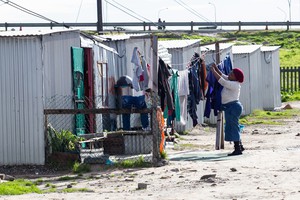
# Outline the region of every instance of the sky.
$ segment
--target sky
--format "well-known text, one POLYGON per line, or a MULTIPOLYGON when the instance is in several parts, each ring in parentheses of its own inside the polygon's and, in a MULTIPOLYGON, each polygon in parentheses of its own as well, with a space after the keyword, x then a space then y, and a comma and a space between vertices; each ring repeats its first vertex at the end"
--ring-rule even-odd
MULTIPOLYGON (((188 22, 192 21, 203 22, 216 22, 258 21, 262 22, 267 21, 288 21, 291 13, 291 21, 300 21, 300 0, 102 0, 103 14, 103 22, 138 22, 148 20, 154 22, 159 18, 168 22, 188 22), (187 10, 177 2, 183 2, 188 6, 196 11, 196 15, 187 10), (112 4, 136 16, 135 18, 125 13, 111 5, 112 4), (131 10, 131 11, 125 9, 125 7, 131 10), (290 7, 288 2, 291 1, 290 7), (288 11, 291 7, 291 12, 288 11)), ((30 0, 11 0, 13 2, 53 20, 59 22, 97 22, 97 1, 95 0, 30 0)), ((0 23, 3 23, 46 22, 46 21, 35 17, 18 10, 0 1, 0 23)))

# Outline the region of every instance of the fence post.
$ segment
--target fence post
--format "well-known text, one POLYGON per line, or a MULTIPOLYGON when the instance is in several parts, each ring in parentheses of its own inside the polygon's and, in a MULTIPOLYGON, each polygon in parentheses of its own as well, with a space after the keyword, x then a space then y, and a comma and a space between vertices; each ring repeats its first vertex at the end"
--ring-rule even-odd
POLYGON ((283 89, 286 93, 286 69, 283 69, 283 72, 282 76, 283 78, 282 80, 283 84, 282 82, 283 88, 283 89))
POLYGON ((288 74, 288 78, 287 79, 288 83, 288 87, 291 93, 292 90, 293 92, 293 80, 292 71, 292 67, 289 67, 289 71, 287 72, 288 74))
POLYGON ((159 146, 161 138, 160 136, 161 132, 160 131, 159 124, 157 116, 157 107, 158 97, 154 91, 151 92, 152 102, 152 110, 151 114, 152 122, 152 127, 151 127, 153 139, 152 138, 153 143, 152 152, 152 161, 155 167, 160 159, 160 157, 159 146))
POLYGON ((300 89, 300 66, 297 67, 297 73, 298 71, 297 75, 298 81, 298 92, 300 89))
POLYGON ((292 75, 293 79, 292 77, 293 81, 293 86, 295 92, 297 90, 296 79, 296 75, 295 71, 296 73, 296 68, 294 67, 292 67, 292 75))
POLYGON ((159 100, 158 93, 157 95, 158 89, 158 78, 157 74, 158 70, 158 53, 157 55, 158 49, 158 40, 157 36, 152 35, 152 41, 151 45, 153 53, 153 80, 153 85, 151 93, 152 105, 152 125, 151 129, 152 129, 153 138, 152 161, 154 165, 157 165, 160 158, 159 147, 160 137, 160 133, 157 118, 157 108, 159 100))
POLYGON ((295 66, 297 67, 290 67, 280 68, 280 87, 281 91, 288 92, 300 91, 300 66, 295 66))

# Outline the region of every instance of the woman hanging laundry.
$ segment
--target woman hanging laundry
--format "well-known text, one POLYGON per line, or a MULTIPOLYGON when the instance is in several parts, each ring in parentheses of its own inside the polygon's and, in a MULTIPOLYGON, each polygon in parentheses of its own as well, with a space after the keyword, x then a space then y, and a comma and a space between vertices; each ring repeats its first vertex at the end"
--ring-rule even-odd
POLYGON ((210 68, 210 69, 215 77, 218 81, 223 87, 221 94, 222 109, 225 113, 225 141, 234 141, 234 151, 227 156, 241 155, 244 149, 241 143, 240 132, 239 119, 241 115, 243 107, 239 100, 241 85, 243 83, 244 79, 243 71, 239 68, 235 68, 230 72, 228 76, 222 73, 218 68, 214 62, 210 68))

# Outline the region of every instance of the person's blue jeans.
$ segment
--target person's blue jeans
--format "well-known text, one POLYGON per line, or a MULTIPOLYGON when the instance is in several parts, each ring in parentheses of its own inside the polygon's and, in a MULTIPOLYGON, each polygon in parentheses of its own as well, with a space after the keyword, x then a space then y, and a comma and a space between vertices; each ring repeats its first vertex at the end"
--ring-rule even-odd
MULTIPOLYGON (((143 95, 141 96, 122 96, 122 108, 125 109, 130 109, 133 107, 135 107, 137 109, 143 109, 147 108, 147 106, 145 100, 145 96, 143 95)), ((131 127, 130 122, 130 114, 122 114, 123 128, 123 130, 130 130, 131 127)), ((149 122, 148 115, 147 113, 142 113, 141 116, 141 120, 142 128, 146 128, 149 126, 149 122)))
POLYGON ((238 101, 234 101, 226 104, 222 104, 222 109, 224 110, 225 114, 225 141, 240 141, 240 132, 241 132, 239 123, 239 119, 241 115, 243 109, 242 104, 238 101))

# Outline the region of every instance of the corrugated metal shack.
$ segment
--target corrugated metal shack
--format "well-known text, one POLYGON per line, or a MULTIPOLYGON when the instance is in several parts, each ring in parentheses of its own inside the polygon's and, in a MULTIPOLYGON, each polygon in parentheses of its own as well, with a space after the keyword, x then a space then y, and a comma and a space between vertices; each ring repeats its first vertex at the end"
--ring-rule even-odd
MULTIPOLYGON (((45 151, 44 118, 43 111, 47 106, 50 101, 52 107, 59 106, 59 102, 55 101, 60 97, 73 96, 71 65, 71 47, 80 47, 80 35, 79 31, 74 30, 72 31, 23 32, 0 32, 0 65, 1 87, 3 94, 0 99, 1 108, 0 133, 0 165, 36 164, 41 165, 45 163, 45 151)), ((72 98, 65 104, 69 108, 73 108, 72 98)))
POLYGON ((196 52, 200 53, 200 39, 196 39, 192 40, 173 40, 159 41, 159 44, 168 49, 168 53, 172 54, 171 65, 173 69, 182 70, 186 69, 194 54, 196 52))
MULTIPOLYGON (((74 93, 74 78, 72 62, 72 55, 73 47, 83 51, 82 58, 85 62, 84 70, 85 88, 83 96, 86 102, 87 108, 92 108, 115 107, 115 101, 109 101, 109 99, 115 99, 113 90, 108 89, 114 87, 115 77, 115 57, 117 53, 114 49, 106 46, 95 40, 90 36, 81 33, 77 30, 69 30, 63 31, 55 30, 57 31, 29 32, 0 32, 0 66, 2 82, 1 86, 2 90, 5 94, 0 99, 2 110, 1 114, 0 155, 0 165, 11 165, 34 164, 41 165, 45 164, 45 148, 46 146, 44 109, 75 109, 74 97, 78 94, 74 93)), ((112 115, 107 115, 107 119, 101 115, 97 115, 95 121, 93 116, 87 116, 84 133, 102 132, 107 128, 103 125, 111 126, 116 117, 112 115)), ((69 130, 74 133, 75 125, 74 115, 66 115, 62 123, 60 115, 51 115, 47 119, 53 128, 69 130)))
MULTIPOLYGON (((131 61, 133 54, 134 49, 137 48, 142 57, 143 57, 148 65, 149 81, 149 88, 153 88, 153 81, 157 80, 157 74, 155 78, 153 75, 153 66, 157 66, 157 60, 154 61, 154 54, 157 54, 157 48, 156 50, 152 47, 157 45, 157 41, 155 38, 153 41, 153 36, 146 34, 122 34, 118 35, 107 35, 95 36, 98 40, 102 40, 102 43, 114 49, 118 52, 118 56, 115 57, 115 76, 117 81, 121 76, 127 75, 133 79, 134 73, 134 69, 135 65, 131 61)), ((152 135, 147 131, 118 131, 118 133, 110 137, 113 143, 121 134, 124 146, 124 154, 139 154, 144 153, 149 154, 152 150, 152 135)), ((132 113, 130 119, 131 128, 135 128, 139 129, 141 126, 140 114, 132 113)), ((122 122, 122 115, 118 115, 116 118, 116 127, 123 127, 122 122)), ((145 95, 145 98, 148 109, 151 107, 152 100, 150 96, 145 95)), ((138 91, 131 89, 133 96, 140 96, 145 93, 142 91, 138 91)), ((117 98, 117 107, 121 108, 121 102, 119 94, 115 94, 117 98)), ((149 118, 150 121, 150 115, 149 118)))
MULTIPOLYGON (((149 87, 152 88, 153 76, 153 55, 154 53, 152 47, 152 36, 145 34, 131 34, 133 35, 127 34, 119 35, 106 35, 96 36, 95 38, 103 41, 103 44, 115 49, 119 53, 115 60, 115 76, 118 80, 121 76, 127 75, 132 78, 133 76, 133 70, 134 64, 130 62, 132 57, 134 48, 137 47, 141 54, 145 59, 150 66, 150 76, 149 87)), ((141 126, 139 118, 140 118, 140 114, 132 114, 131 120, 133 126, 141 126)), ((141 95, 141 92, 137 92, 133 89, 133 95, 141 95)), ((121 115, 118 121, 117 119, 118 127, 122 127, 120 123, 121 123, 121 115)), ((151 99, 146 99, 147 103, 151 99)), ((120 104, 120 102, 117 103, 120 104)))
MULTIPOLYGON (((90 66, 86 63, 86 67, 91 69, 85 69, 90 76, 91 85, 85 87, 88 91, 85 92, 85 96, 90 99, 95 104, 90 106, 90 108, 116 108, 115 94, 114 87, 117 78, 116 73, 116 57, 118 56, 118 52, 114 49, 103 44, 96 40, 92 37, 85 37, 82 34, 81 39, 81 47, 84 49, 86 56, 85 55, 86 62, 89 57, 91 60, 90 66)), ((103 115, 99 114, 95 116, 93 114, 90 120, 88 120, 89 125, 88 125, 90 133, 103 133, 104 129, 109 131, 115 127, 116 123, 116 114, 109 114, 103 115), (95 124, 93 124, 93 118, 95 118, 95 124)))
MULTIPOLYGON (((194 40, 175 40, 159 41, 159 46, 161 46, 167 49, 169 54, 171 54, 171 67, 174 69, 181 70, 185 70, 190 62, 195 52, 200 53, 200 41, 202 40, 196 39, 194 40)), ((181 131, 190 130, 194 127, 193 126, 192 120, 187 112, 187 109, 181 108, 181 111, 183 111, 186 113, 181 113, 181 116, 185 118, 187 115, 187 119, 185 125, 179 123, 175 121, 175 127, 176 131, 181 131)), ((200 101, 200 103, 197 107, 198 123, 202 124, 204 121, 203 113, 204 111, 203 105, 200 101)), ((180 98, 180 106, 185 105, 181 102, 186 100, 182 97, 178 97, 180 98)), ((158 56, 164 57, 163 53, 158 56)))
POLYGON ((279 50, 280 46, 262 46, 261 49, 261 63, 262 70, 261 72, 264 78, 262 79, 263 85, 264 86, 260 88, 263 90, 263 109, 268 110, 274 110, 274 108, 282 106, 281 105, 281 100, 280 79, 280 69, 279 50))
POLYGON ((261 54, 260 49, 261 45, 234 45, 232 49, 233 57, 233 64, 235 68, 241 68, 244 72, 245 79, 241 89, 240 100, 243 106, 243 115, 247 115, 251 113, 254 109, 263 109, 263 98, 264 94, 262 78, 261 61, 261 54))

